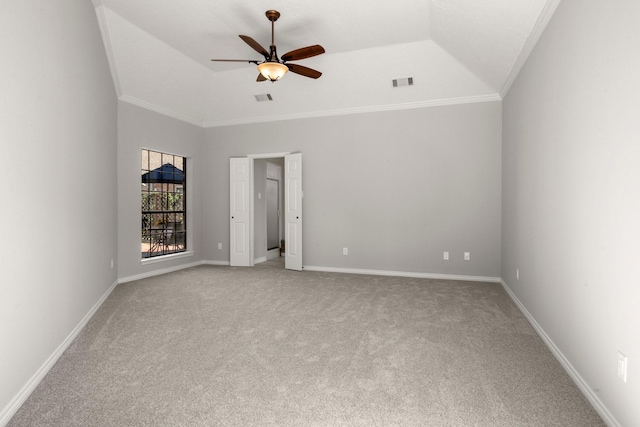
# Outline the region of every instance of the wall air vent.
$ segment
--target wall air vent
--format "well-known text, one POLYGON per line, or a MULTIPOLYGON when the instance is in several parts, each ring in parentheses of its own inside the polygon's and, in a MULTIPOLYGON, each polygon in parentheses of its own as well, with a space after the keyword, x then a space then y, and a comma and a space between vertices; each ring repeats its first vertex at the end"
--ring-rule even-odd
POLYGON ((255 95, 255 97, 256 101, 261 102, 268 101, 272 101, 273 99, 271 94, 264 94, 262 95, 255 95))
POLYGON ((413 86, 413 80, 412 76, 407 78, 393 79, 392 82, 393 87, 413 86))

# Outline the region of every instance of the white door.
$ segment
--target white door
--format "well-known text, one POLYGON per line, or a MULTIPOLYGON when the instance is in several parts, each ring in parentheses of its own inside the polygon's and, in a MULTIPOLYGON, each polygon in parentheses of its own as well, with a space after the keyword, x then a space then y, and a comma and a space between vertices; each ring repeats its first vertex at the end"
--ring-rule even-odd
POLYGON ((250 160, 247 158, 230 158, 230 266, 251 266, 250 223, 250 160))
POLYGON ((285 268, 288 269, 301 271, 303 266, 302 261, 302 157, 301 153, 285 155, 285 244, 285 268))

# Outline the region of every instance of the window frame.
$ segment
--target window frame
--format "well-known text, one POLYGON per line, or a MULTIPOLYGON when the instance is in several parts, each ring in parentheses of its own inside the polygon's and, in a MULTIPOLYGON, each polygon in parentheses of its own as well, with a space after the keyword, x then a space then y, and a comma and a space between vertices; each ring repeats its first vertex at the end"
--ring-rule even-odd
POLYGON ((145 148, 141 148, 140 153, 141 158, 140 162, 141 180, 140 205, 141 232, 140 237, 142 262, 154 261, 183 255, 187 253, 188 243, 187 235, 188 213, 187 195, 188 187, 187 175, 188 171, 188 160, 186 156, 145 148))

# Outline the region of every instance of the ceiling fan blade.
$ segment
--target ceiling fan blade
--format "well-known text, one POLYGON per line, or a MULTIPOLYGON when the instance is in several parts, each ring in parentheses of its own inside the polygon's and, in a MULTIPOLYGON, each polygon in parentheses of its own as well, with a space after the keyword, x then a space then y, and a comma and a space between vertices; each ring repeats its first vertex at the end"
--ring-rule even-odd
POLYGON ((292 61, 299 60, 319 55, 325 53, 325 51, 323 47, 319 45, 313 45, 291 51, 285 54, 281 57, 282 61, 292 61))
POLYGON ((307 77, 315 79, 319 78, 323 74, 316 70, 303 66, 295 64, 285 64, 291 72, 307 77))
POLYGON ((256 51, 262 55, 268 60, 269 58, 269 52, 257 42, 255 40, 248 36, 243 35, 239 35, 240 38, 256 51))
POLYGON ((256 81, 257 82, 267 81, 267 79, 260 73, 257 78, 256 81))

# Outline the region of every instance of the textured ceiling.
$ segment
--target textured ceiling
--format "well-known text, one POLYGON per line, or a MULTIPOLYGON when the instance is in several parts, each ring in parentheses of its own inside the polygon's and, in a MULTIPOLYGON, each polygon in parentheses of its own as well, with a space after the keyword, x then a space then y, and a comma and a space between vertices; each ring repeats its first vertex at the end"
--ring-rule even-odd
POLYGON ((500 99, 529 53, 560 0, 394 0, 393 4, 379 0, 348 2, 335 0, 259 1, 218 0, 93 0, 120 99, 205 127, 286 119, 500 99), (290 72, 276 83, 255 81, 258 73, 254 64, 210 62, 211 58, 262 60, 260 56, 239 38, 239 34, 248 35, 269 49, 271 25, 264 14, 267 9, 279 10, 282 16, 275 24, 275 42, 279 54, 308 45, 319 44, 325 48, 326 54, 295 62, 324 72, 316 81, 290 72), (391 79, 413 77, 414 86, 393 88, 391 79), (272 94, 272 102, 256 102, 255 94, 272 94))

